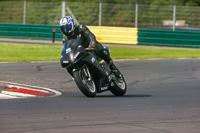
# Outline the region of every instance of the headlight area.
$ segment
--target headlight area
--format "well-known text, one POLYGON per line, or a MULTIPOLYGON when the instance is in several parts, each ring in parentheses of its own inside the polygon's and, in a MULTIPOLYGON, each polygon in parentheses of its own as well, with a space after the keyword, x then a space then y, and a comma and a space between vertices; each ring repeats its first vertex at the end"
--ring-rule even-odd
POLYGON ((69 64, 68 61, 60 61, 62 68, 66 68, 69 64))
POLYGON ((60 61, 62 68, 66 68, 69 64, 69 61, 65 59, 64 58, 62 55, 60 61))

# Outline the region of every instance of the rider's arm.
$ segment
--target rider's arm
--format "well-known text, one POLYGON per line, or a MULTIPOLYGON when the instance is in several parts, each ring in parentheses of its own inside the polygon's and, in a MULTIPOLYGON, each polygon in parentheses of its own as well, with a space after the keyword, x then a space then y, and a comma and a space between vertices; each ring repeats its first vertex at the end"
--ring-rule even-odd
POLYGON ((90 47, 94 47, 96 43, 96 38, 94 34, 84 25, 79 25, 80 30, 81 34, 83 34, 86 38, 87 36, 88 40, 90 40, 89 48, 90 47))

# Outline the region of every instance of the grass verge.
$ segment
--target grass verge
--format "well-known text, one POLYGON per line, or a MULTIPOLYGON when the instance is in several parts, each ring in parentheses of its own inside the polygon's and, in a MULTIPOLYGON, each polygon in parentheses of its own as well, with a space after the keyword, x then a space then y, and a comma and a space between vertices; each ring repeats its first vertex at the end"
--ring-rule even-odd
POLYGON ((144 47, 146 48, 111 48, 111 54, 114 58, 115 59, 169 59, 186 58, 200 58, 200 49, 189 49, 183 48, 185 49, 179 48, 157 48, 159 47, 154 48, 150 47, 152 48, 144 47))
POLYGON ((61 45, 47 45, 31 44, 27 44, 9 43, 2 43, 1 41, 0 46, 0 62, 21 62, 38 61, 59 61, 59 59, 61 55, 61 45))
MULTIPOLYGON (((0 42, 0 62, 20 62, 41 61, 58 61, 60 60, 61 52, 61 45, 49 45, 29 44, 9 43, 0 42)), ((111 57, 114 59, 151 59, 162 58, 166 59, 187 58, 200 58, 200 49, 184 49, 176 48, 171 49, 165 48, 167 49, 159 48, 149 48, 148 50, 148 47, 144 48, 134 48, 136 47, 130 48, 114 47, 110 47, 111 53, 111 57)))

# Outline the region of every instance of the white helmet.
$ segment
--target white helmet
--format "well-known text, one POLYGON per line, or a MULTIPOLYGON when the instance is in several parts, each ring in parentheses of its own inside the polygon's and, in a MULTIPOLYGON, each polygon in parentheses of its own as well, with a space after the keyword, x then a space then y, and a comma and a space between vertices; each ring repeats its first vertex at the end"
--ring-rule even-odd
POLYGON ((60 28, 64 35, 68 36, 69 35, 73 32, 76 26, 72 17, 70 16, 64 16, 66 17, 62 17, 60 21, 60 28))

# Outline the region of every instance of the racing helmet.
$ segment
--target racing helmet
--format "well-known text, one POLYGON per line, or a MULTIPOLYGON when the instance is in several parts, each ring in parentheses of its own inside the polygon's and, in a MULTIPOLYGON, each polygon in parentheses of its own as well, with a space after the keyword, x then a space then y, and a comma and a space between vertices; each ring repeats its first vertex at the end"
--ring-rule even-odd
POLYGON ((71 34, 74 30, 76 26, 72 17, 70 16, 64 16, 66 17, 62 17, 60 21, 60 28, 63 34, 67 36, 71 34))

